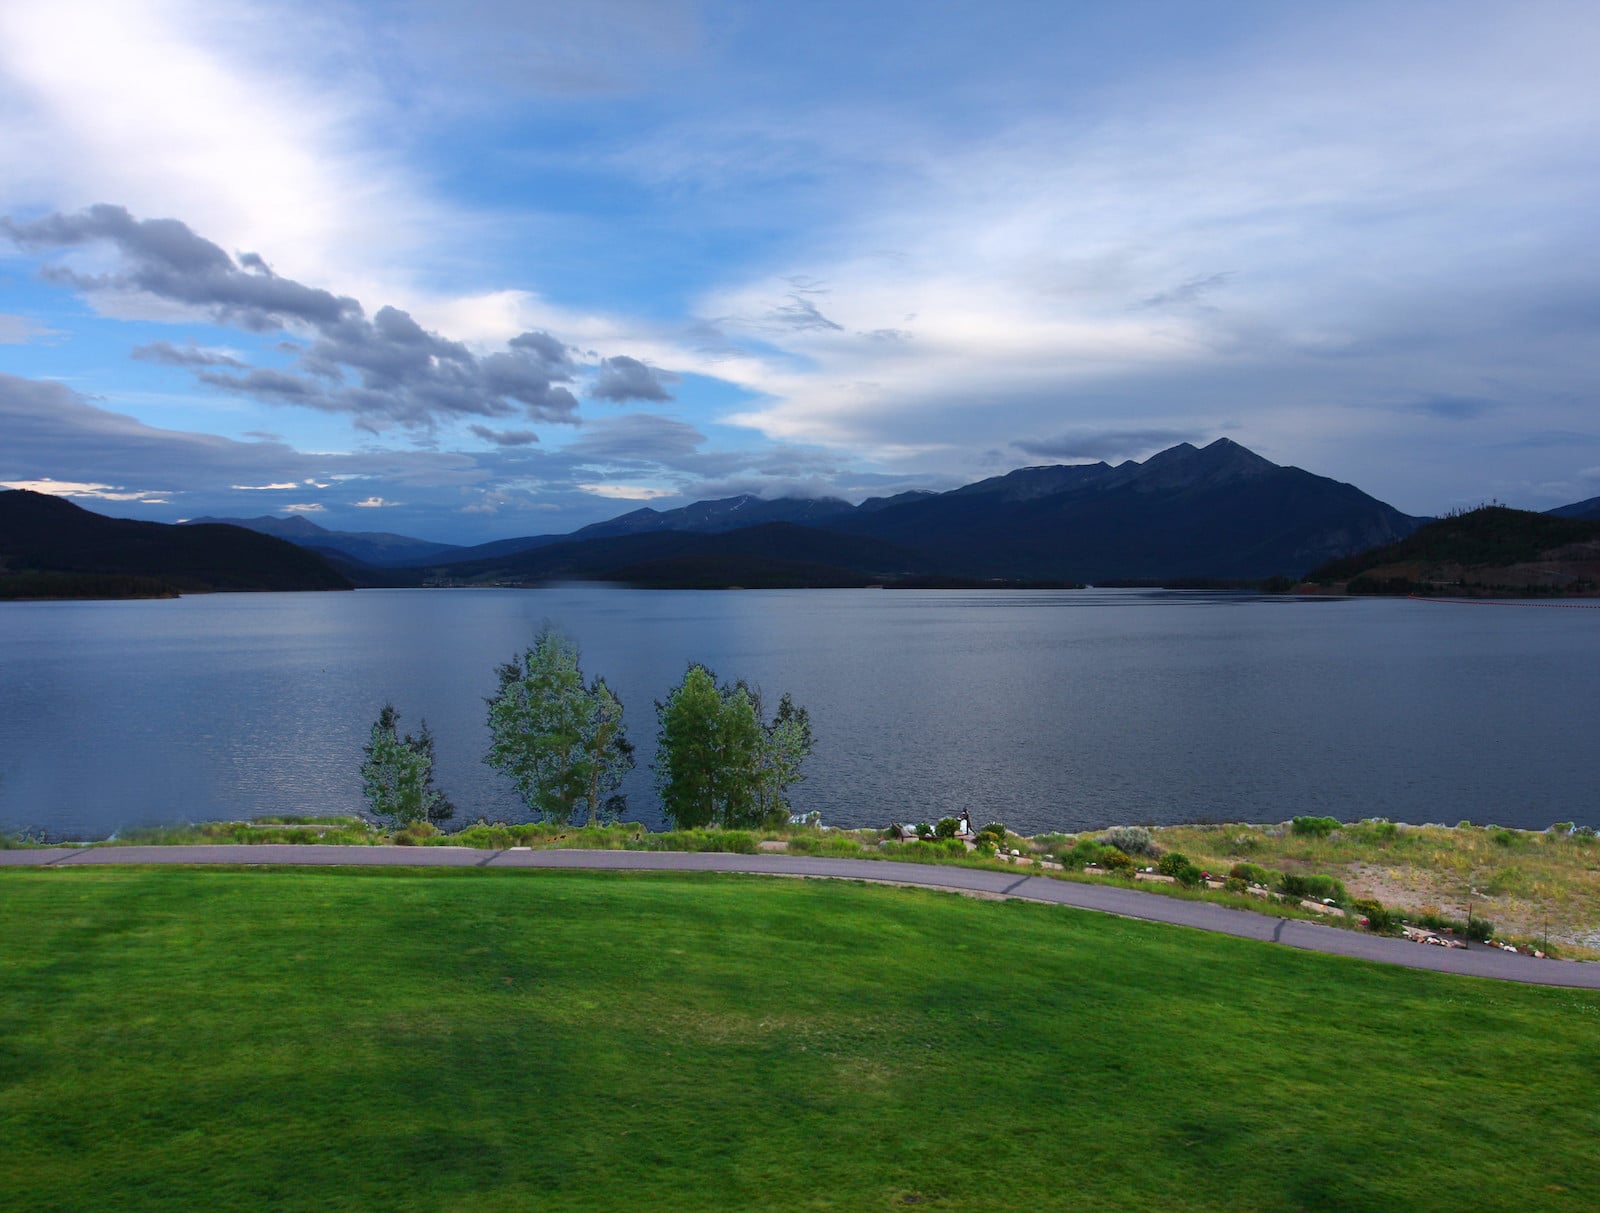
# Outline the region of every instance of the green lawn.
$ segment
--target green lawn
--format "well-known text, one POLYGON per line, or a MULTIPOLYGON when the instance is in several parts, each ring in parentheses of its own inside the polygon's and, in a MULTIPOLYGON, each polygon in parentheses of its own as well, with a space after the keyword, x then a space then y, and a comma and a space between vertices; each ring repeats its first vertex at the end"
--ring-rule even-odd
POLYGON ((1600 995, 1422 974, 1056 908, 844 883, 734 877, 513 871, 81 869, 0 871, 0 1200, 4 1209, 882 1209, 1591 1209, 1600 1204, 1600 995))

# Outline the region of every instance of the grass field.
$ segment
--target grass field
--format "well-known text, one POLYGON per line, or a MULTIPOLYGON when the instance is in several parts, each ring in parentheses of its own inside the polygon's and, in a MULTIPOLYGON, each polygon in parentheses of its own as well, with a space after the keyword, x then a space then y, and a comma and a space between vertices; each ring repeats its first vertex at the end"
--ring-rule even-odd
POLYGON ((0 871, 0 1206, 10 1209, 889 1209, 1594 1209, 1600 1202, 1593 1148, 1600 1131, 1600 995, 1411 972, 1056 908, 844 883, 713 876, 481 871, 90 869, 0 871))

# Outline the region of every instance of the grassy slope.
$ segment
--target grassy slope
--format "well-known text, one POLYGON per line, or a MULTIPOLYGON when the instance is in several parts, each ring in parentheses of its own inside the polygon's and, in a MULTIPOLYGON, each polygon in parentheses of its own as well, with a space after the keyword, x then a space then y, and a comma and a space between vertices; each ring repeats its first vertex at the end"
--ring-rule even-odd
POLYGON ((1152 831, 1162 848, 1180 851, 1213 870, 1226 871, 1233 862, 1245 861, 1291 872, 1329 874, 1342 879, 1354 897, 1372 893, 1393 908, 1416 911, 1429 907, 1458 918, 1465 917, 1467 889, 1474 889, 1473 914, 1490 919, 1508 935, 1537 941, 1546 929, 1551 939, 1566 945, 1566 955, 1592 955, 1600 940, 1600 838, 1482 827, 1394 826, 1376 822, 1347 824, 1328 838, 1302 837, 1283 827, 1237 826, 1166 826, 1152 831))
POLYGON ((1590 1147, 1600 1129, 1600 1069, 1593 1048, 1600 996, 1408 972, 1058 909, 836 883, 581 873, 85 869, 1 872, 0 1190, 16 1209, 889 1208, 922 1201, 942 1208, 1585 1209, 1600 1201, 1590 1147))

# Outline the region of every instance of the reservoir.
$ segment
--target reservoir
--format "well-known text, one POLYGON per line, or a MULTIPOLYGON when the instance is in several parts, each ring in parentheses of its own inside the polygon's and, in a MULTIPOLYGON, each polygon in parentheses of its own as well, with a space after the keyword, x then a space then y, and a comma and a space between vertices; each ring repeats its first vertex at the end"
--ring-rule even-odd
POLYGON ((437 782, 459 807, 456 823, 526 818, 507 782, 480 761, 487 744, 484 699, 496 689, 495 671, 550 620, 579 642, 586 676, 603 675, 622 700, 639 764, 625 785, 631 819, 661 825, 650 769, 656 734, 655 708, 692 660, 761 688, 771 710, 785 690, 811 712, 816 746, 793 804, 835 826, 879 826, 971 811, 975 824, 997 819, 1024 833, 1184 821, 1280 821, 1299 814, 1542 828, 1561 819, 1600 827, 1595 735, 1600 721, 1600 610, 1553 604, 1457 604, 1385 599, 1323 600, 1157 591, 864 591, 662 592, 579 586, 535 590, 412 590, 197 596, 165 601, 0 603, 0 829, 92 838, 132 825, 278 814, 359 812, 361 747, 382 704, 392 702, 411 731, 426 717, 437 739, 437 782))

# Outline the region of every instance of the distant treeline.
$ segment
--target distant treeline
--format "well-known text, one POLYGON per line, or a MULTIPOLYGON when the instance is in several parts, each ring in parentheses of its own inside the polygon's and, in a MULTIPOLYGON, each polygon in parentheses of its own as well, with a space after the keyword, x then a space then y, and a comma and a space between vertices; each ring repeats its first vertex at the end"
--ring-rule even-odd
POLYGON ((171 598, 180 596, 181 587, 163 579, 133 575, 49 572, 0 574, 0 600, 171 598))

